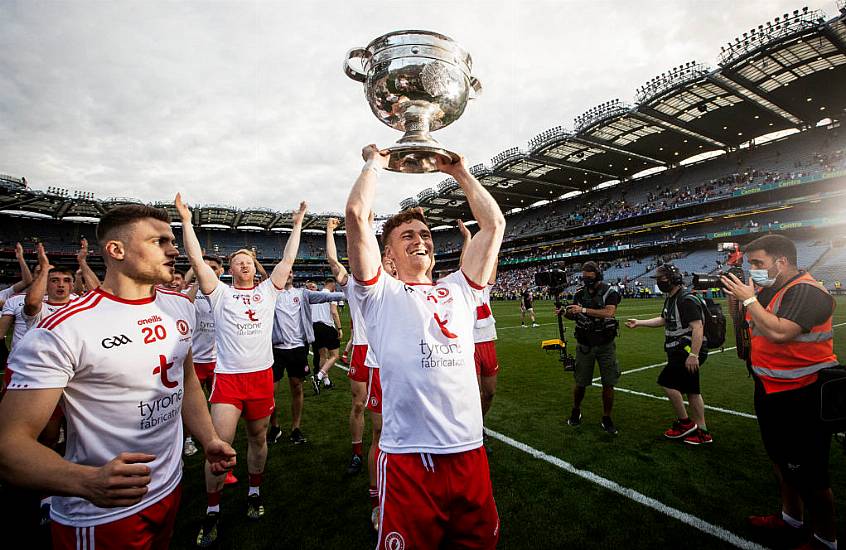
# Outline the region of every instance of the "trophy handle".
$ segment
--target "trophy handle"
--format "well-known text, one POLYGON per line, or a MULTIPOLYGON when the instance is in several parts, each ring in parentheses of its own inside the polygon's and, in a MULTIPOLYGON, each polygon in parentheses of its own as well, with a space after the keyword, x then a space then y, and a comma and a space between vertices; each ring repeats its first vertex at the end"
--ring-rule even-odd
POLYGON ((471 77, 470 82, 472 89, 469 99, 476 99, 481 95, 482 91, 482 86, 480 81, 476 77, 471 77))
POLYGON ((367 50, 360 48, 352 48, 347 54, 343 66, 345 74, 352 79, 364 83, 366 80, 366 74, 352 67, 349 62, 353 59, 366 57, 368 54, 367 50))

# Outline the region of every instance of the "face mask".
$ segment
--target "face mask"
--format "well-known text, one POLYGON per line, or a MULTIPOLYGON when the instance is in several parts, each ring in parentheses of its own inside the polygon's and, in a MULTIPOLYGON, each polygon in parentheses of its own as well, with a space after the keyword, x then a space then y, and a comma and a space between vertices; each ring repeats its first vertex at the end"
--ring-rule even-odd
POLYGON ((672 283, 669 281, 664 280, 660 280, 656 282, 659 289, 662 293, 668 293, 672 288, 672 283))
POLYGON ((589 288, 593 287, 596 283, 596 279, 594 278, 582 277, 582 281, 585 286, 589 288))
POLYGON ((762 287, 770 287, 774 285, 776 281, 777 276, 772 278, 769 277, 768 270, 764 269, 750 269, 750 278, 757 286, 762 287))

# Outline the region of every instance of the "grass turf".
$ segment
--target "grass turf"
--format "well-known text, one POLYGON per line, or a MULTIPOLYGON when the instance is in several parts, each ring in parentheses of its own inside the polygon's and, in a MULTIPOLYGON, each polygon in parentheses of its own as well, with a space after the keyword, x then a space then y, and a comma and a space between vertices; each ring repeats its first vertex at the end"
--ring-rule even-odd
MULTIPOLYGON (((693 447, 661 437, 674 416, 667 401, 618 392, 613 416, 621 432, 614 438, 599 429, 601 410, 599 388, 590 388, 583 404, 583 426, 574 429, 565 424, 572 400, 572 375, 562 369, 556 352, 541 351, 540 340, 558 337, 550 302, 535 302, 540 328, 521 328, 518 302, 494 302, 493 307, 499 334, 497 349, 501 367, 496 398, 485 425, 527 445, 753 541, 768 543, 745 525, 746 515, 778 511, 778 492, 754 420, 706 409, 706 419, 716 441, 712 446, 693 447)), ((351 453, 348 425, 350 398, 345 373, 336 367, 331 374, 337 388, 315 397, 307 384, 302 428, 309 443, 296 447, 285 439, 271 446, 263 486, 266 515, 256 522, 245 518, 246 478, 246 445, 242 428, 234 445, 239 453, 238 484, 224 489, 219 548, 364 548, 370 546, 367 472, 351 478, 344 476, 351 453)), ((492 481, 501 521, 500 548, 609 547, 649 548, 660 547, 716 548, 732 546, 715 537, 493 439, 490 460, 492 481)), ((706 405, 752 414, 752 383, 733 350, 711 355, 702 368, 702 390, 706 405)), ((185 460, 184 494, 172 548, 192 548, 206 506, 200 453, 185 460)), ((618 357, 623 371, 663 362, 661 329, 622 329, 617 342, 618 357)), ((660 366, 622 376, 618 387, 661 396, 656 380, 660 366)), ((846 486, 843 450, 833 443, 831 457, 832 484, 838 504, 838 525, 844 525, 842 500, 846 486)), ((624 300, 617 318, 656 316, 661 300, 624 300)), ((290 395, 284 382, 277 395, 283 426, 290 420, 290 395)), ((840 356, 846 355, 846 328, 835 328, 835 344, 840 356)), ((834 323, 846 323, 845 299, 841 299, 834 323)), ((368 421, 364 445, 369 441, 368 421)))

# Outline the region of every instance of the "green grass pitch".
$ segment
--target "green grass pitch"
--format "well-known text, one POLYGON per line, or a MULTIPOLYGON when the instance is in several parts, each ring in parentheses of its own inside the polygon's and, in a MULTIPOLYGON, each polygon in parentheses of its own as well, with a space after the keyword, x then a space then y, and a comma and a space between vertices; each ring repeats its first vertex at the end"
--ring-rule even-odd
MULTIPOLYGON (((556 352, 543 352, 539 341, 558 337, 551 302, 535 302, 540 328, 521 328, 518 302, 494 302, 498 333, 497 351, 501 367, 496 398, 485 423, 488 428, 572 465, 752 542, 767 544, 744 524, 744 516, 778 511, 778 491, 753 418, 706 409, 706 419, 715 439, 714 445, 694 447, 661 437, 674 416, 668 401, 622 392, 616 394, 614 418, 620 432, 615 438, 600 430, 601 402, 598 388, 590 388, 583 406, 583 425, 577 429, 565 425, 572 401, 572 374, 563 370, 556 352)), ((302 428, 309 442, 296 448, 285 439, 271 447, 262 488, 267 515, 255 522, 245 518, 247 479, 243 428, 234 444, 239 453, 238 484, 223 490, 219 548, 256 549, 262 548, 345 549, 369 547, 367 473, 350 478, 344 475, 351 454, 348 424, 350 397, 345 373, 336 367, 331 374, 337 388, 315 397, 307 386, 302 428)), ((728 548, 732 545, 715 536, 497 440, 492 440, 491 475, 501 521, 500 548, 728 548)), ((702 368, 702 391, 706 405, 753 415, 752 383, 733 350, 711 355, 702 368)), ((172 548, 192 548, 206 506, 200 453, 185 460, 184 494, 172 548)), ((622 329, 616 343, 622 371, 664 362, 661 329, 622 329)), ((838 506, 838 524, 844 525, 846 482, 844 451, 834 442, 831 455, 832 482, 838 506)), ((656 381, 659 366, 622 376, 619 388, 661 397, 656 381)), ((647 318, 658 314, 662 301, 631 299, 620 304, 617 318, 647 318)), ((284 427, 290 420, 290 396, 285 382, 276 396, 284 427)), ((841 358, 846 354, 846 325, 835 329, 835 348, 841 358)), ((846 299, 840 299, 834 323, 846 323, 846 299)), ((365 446, 369 440, 369 420, 365 432, 365 446)), ((731 328, 726 346, 733 345, 731 328)))

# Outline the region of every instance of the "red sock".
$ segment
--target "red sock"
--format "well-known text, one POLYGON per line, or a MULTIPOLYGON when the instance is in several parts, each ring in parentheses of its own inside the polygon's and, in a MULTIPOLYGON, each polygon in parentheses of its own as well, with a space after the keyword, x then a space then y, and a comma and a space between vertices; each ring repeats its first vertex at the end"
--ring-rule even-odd
POLYGON ((249 473, 249 487, 258 487, 262 484, 263 472, 255 474, 253 473, 249 473))
POLYGON ((217 506, 220 504, 222 492, 218 491, 216 492, 207 492, 207 503, 208 507, 217 506))
POLYGON ((371 485, 369 489, 369 493, 371 508, 375 508, 375 507, 379 506, 379 501, 378 492, 376 486, 371 485))
POLYGON ((362 456, 362 442, 360 441, 358 442, 353 442, 352 445, 354 455, 362 456))

